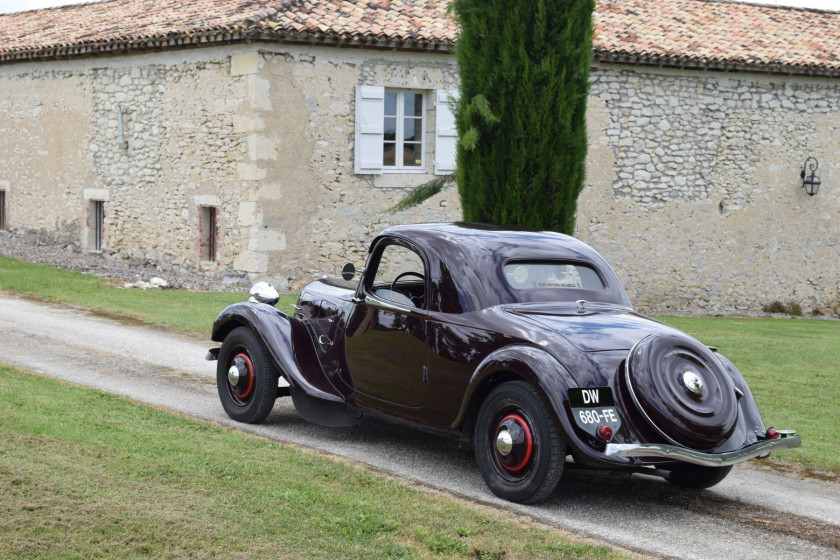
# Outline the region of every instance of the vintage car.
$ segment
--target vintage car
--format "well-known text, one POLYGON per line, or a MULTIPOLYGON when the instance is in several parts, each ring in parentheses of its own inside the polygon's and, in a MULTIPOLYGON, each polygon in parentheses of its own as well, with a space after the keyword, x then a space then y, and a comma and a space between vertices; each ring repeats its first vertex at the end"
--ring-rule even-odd
POLYGON ((292 316, 275 308, 279 294, 265 282, 253 286, 250 300, 223 309, 213 325, 212 340, 223 344, 209 352, 208 359, 217 359, 217 387, 225 412, 234 420, 257 423, 267 417, 277 397, 290 396, 298 413, 309 421, 335 427, 350 426, 369 413, 423 429, 472 439, 482 477, 496 495, 515 502, 534 502, 547 497, 557 485, 569 456, 576 466, 646 472, 689 488, 707 488, 721 481, 735 463, 801 444, 795 432, 766 428, 744 377, 727 358, 677 329, 635 312, 614 271, 598 253, 581 241, 556 233, 502 229, 483 225, 451 223, 398 226, 387 229, 373 240, 365 267, 356 283, 352 264, 345 267, 343 278, 323 278, 304 287, 292 316))

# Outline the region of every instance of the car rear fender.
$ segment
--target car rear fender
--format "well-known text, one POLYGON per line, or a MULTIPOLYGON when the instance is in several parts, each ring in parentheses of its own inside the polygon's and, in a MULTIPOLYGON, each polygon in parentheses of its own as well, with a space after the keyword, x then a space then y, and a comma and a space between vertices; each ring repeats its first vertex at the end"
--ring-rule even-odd
POLYGON ((764 434, 766 430, 757 404, 745 379, 741 373, 730 360, 715 350, 713 353, 721 363, 728 374, 737 390, 742 394, 738 400, 740 408, 740 416, 739 421, 743 422, 748 431, 752 431, 757 435, 764 434))
POLYGON ((470 411, 480 407, 481 402, 497 382, 517 378, 525 380, 538 389, 553 419, 562 432, 562 436, 573 454, 589 463, 605 466, 627 466, 629 462, 626 458, 608 458, 593 448, 576 434, 569 411, 568 400, 568 390, 579 386, 566 368, 547 352, 539 348, 521 345, 507 347, 490 354, 477 367, 470 380, 458 415, 451 427, 457 430, 464 422, 470 411))
POLYGON ((275 365, 294 390, 300 391, 307 396, 327 401, 343 403, 344 399, 331 385, 322 370, 314 350, 312 341, 304 325, 297 319, 269 305, 260 303, 243 302, 231 305, 222 311, 214 322, 211 340, 218 342, 223 342, 228 333, 241 325, 250 328, 263 345, 275 365))

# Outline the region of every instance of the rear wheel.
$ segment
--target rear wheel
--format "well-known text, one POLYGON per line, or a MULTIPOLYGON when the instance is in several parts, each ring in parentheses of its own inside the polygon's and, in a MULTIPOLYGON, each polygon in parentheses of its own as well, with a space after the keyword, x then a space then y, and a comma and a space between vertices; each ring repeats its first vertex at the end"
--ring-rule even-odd
POLYGON ((497 496, 513 502, 532 503, 544 499, 555 489, 562 473, 565 459, 565 444, 560 436, 550 415, 536 390, 524 381, 515 381, 502 384, 491 392, 482 405, 476 421, 475 434, 475 448, 478 465, 486 484, 497 496))
POLYGON ((695 489, 704 489, 709 488, 719 483, 728 475, 733 466, 719 467, 711 467, 689 464, 683 464, 677 466, 671 470, 668 480, 673 484, 686 488, 695 489))
POLYGON ((279 375, 277 371, 260 342, 248 327, 239 327, 229 333, 222 344, 217 365, 217 386, 221 402, 226 413, 233 419, 241 422, 256 423, 267 417, 273 407, 277 392, 279 375))

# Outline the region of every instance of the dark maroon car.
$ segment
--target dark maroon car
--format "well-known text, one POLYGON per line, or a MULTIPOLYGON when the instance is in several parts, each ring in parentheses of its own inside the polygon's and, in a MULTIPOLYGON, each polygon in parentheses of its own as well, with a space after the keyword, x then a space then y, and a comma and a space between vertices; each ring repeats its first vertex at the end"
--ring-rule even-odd
POLYGON ((800 438, 793 432, 766 428, 743 376, 725 357, 677 329, 634 312, 616 274, 596 251, 574 238, 550 232, 514 231, 472 224, 427 224, 389 228, 373 240, 361 279, 355 283, 353 266, 345 267, 344 279, 321 279, 303 288, 293 317, 275 308, 278 293, 265 283, 253 286, 251 300, 225 308, 214 323, 212 339, 223 344, 208 355, 218 360, 217 377, 220 399, 228 416, 241 422, 258 422, 267 417, 277 397, 290 396, 298 412, 309 421, 330 426, 351 426, 365 414, 384 416, 416 427, 473 439, 481 475, 494 493, 510 501, 531 502, 543 499, 556 487, 569 455, 577 466, 629 470, 658 475, 684 487, 705 488, 720 482, 735 463, 768 455, 771 450, 800 446, 800 438))

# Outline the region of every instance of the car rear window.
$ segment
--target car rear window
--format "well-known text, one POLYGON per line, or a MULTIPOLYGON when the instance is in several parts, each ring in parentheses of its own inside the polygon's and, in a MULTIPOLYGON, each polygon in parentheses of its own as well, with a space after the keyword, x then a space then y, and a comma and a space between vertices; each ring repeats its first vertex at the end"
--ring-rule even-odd
POLYGON ((606 286, 596 271, 590 266, 577 263, 557 261, 514 261, 504 264, 503 269, 505 278, 512 288, 519 290, 570 289, 597 290, 605 290, 606 286))

